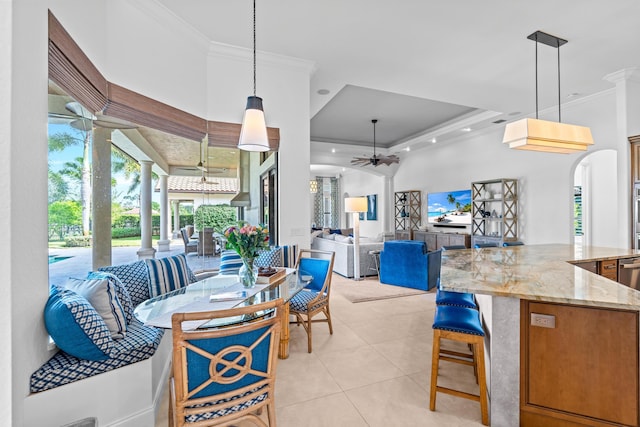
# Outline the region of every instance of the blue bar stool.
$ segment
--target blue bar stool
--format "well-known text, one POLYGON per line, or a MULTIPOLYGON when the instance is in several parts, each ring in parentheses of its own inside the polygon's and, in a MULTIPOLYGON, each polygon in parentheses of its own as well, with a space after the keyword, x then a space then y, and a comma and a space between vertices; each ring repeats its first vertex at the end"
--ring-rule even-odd
POLYGON ((441 305, 437 306, 433 326, 434 334, 433 341, 432 364, 430 392, 430 410, 435 412, 436 402, 436 393, 439 392, 480 402, 482 425, 489 425, 485 366, 484 359, 484 331, 481 324, 478 311, 470 308, 441 305), (479 386, 479 396, 461 391, 439 386, 437 384, 439 364, 440 360, 473 366, 479 386), (473 347, 471 355, 463 353, 440 349, 441 339, 446 339, 465 343, 473 347))
POLYGON ((506 241, 501 245, 504 247, 515 246, 519 246, 524 245, 524 243, 520 241, 506 241))
POLYGON ((473 245, 475 249, 481 248, 485 248, 498 247, 498 244, 496 243, 477 243, 473 245))
POLYGON ((457 292, 445 291, 440 289, 440 280, 439 277, 437 282, 436 299, 436 305, 446 305, 464 307, 469 308, 476 309, 478 308, 473 294, 464 292, 457 292))

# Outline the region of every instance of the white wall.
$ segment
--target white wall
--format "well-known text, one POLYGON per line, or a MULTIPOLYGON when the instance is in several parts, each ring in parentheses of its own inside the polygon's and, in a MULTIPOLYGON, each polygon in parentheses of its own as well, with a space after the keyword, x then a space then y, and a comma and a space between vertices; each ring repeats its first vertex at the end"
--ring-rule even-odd
MULTIPOLYGON (((573 219, 572 201, 573 171, 583 154, 564 155, 512 150, 502 143, 504 125, 496 127, 449 144, 435 145, 422 150, 412 151, 411 156, 402 160, 400 169, 394 178, 396 191, 408 189, 422 190, 423 200, 426 193, 469 188, 472 181, 500 178, 515 178, 519 180, 519 237, 528 244, 543 243, 572 243, 571 230, 573 219)), ((563 121, 591 127, 596 146, 600 149, 615 147, 616 124, 615 117, 615 92, 611 90, 563 108, 563 121)), ((616 207, 607 205, 595 209, 606 209, 609 215, 616 215, 616 207)), ((548 118, 541 114, 540 119, 557 120, 556 112, 550 112, 548 118)))
MULTIPOLYGON (((384 196, 384 177, 375 175, 355 169, 351 169, 344 172, 341 179, 341 190, 342 194, 348 193, 350 197, 356 197, 377 194, 378 210, 377 220, 373 221, 366 220, 360 221, 360 235, 364 237, 375 237, 380 233, 384 232, 384 217, 388 204, 384 196)), ((349 228, 353 226, 353 221, 350 217, 348 223, 349 228)))

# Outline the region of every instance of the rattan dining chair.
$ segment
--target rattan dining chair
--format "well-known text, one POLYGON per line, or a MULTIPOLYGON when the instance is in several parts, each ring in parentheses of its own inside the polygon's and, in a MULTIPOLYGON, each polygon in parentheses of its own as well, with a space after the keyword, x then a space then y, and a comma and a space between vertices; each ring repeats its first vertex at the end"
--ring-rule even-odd
POLYGON ((296 319, 295 323, 304 327, 307 333, 308 339, 308 352, 312 353, 312 329, 311 327, 313 322, 327 322, 329 327, 330 334, 333 334, 329 304, 330 296, 331 282, 335 253, 331 251, 327 251, 308 249, 300 249, 296 265, 296 267, 302 274, 307 273, 313 276, 313 280, 302 290, 290 300, 290 314, 295 315, 296 319), (325 319, 312 319, 316 314, 324 313, 325 319))
POLYGON ((198 427, 228 425, 247 420, 264 427, 276 427, 274 399, 275 376, 284 301, 279 299, 271 302, 224 310, 194 313, 175 313, 172 317, 173 343, 173 364, 170 388, 169 425, 177 427, 186 426, 198 427), (236 324, 226 327, 190 330, 188 325, 220 318, 242 319, 236 324), (265 406, 267 410, 268 424, 258 415, 265 406), (265 311, 272 313, 265 315, 265 311))

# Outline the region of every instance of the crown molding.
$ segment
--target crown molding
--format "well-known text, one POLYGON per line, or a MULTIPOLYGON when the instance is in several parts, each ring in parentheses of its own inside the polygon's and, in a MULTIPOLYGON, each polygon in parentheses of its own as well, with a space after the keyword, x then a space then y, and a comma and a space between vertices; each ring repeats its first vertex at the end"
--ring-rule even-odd
POLYGON ((608 74, 602 78, 603 80, 611 82, 615 84, 625 81, 629 81, 640 82, 640 70, 636 67, 630 67, 608 74))
POLYGON ((146 16, 152 19, 156 22, 169 33, 174 34, 178 34, 183 36, 204 52, 206 52, 209 42, 206 36, 194 28, 188 23, 165 6, 157 0, 135 0, 137 1, 127 2, 127 5, 134 7, 140 11, 146 16))
MULTIPOLYGON (((276 54, 258 50, 256 54, 258 60, 261 64, 290 69, 295 68, 310 75, 315 72, 317 66, 314 61, 276 54)), ((214 57, 230 59, 242 62, 252 63, 253 57, 253 53, 252 49, 232 45, 213 41, 209 42, 208 57, 214 57)))

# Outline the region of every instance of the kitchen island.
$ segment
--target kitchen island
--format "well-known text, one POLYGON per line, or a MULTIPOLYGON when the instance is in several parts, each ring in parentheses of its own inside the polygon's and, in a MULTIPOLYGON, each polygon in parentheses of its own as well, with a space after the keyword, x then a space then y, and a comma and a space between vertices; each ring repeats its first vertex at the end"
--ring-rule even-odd
POLYGON ((486 350, 490 397, 491 425, 495 427, 512 427, 520 425, 568 426, 589 425, 639 425, 638 390, 640 386, 638 360, 638 315, 640 311, 640 292, 574 265, 590 261, 616 260, 637 257, 640 253, 636 250, 552 244, 446 251, 442 255, 441 285, 444 290, 475 293, 480 307, 484 326, 487 331, 486 350))

